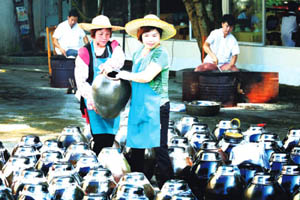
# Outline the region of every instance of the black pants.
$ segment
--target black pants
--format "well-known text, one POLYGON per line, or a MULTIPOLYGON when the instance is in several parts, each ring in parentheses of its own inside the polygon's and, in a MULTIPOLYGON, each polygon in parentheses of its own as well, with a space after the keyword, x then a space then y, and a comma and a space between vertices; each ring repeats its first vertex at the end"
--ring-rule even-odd
MULTIPOLYGON (((168 180, 173 178, 173 170, 172 165, 168 152, 168 137, 169 115, 170 105, 169 102, 160 107, 160 118, 161 130, 160 135, 161 133, 160 142, 160 147, 158 147, 154 148, 158 170, 156 177, 159 188, 161 188, 164 183, 168 180)), ((132 148, 132 156, 131 169, 132 171, 143 172, 144 166, 144 155, 145 149, 140 149, 132 148)))
POLYGON ((106 147, 110 147, 112 146, 114 141, 115 135, 111 134, 92 134, 94 143, 92 151, 93 150, 96 154, 97 155, 98 155, 102 149, 102 148, 106 147))

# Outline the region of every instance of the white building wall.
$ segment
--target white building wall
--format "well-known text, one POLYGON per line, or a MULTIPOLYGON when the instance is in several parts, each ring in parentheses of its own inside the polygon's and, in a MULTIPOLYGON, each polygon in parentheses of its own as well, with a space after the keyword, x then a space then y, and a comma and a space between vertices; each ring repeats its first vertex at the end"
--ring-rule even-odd
MULTIPOLYGON (((266 72, 279 72, 279 83, 289 85, 300 86, 300 48, 292 48, 272 46, 266 46, 262 47, 254 46, 240 45, 240 50, 241 52, 238 58, 237 65, 238 68, 251 71, 266 72)), ((176 71, 188 68, 194 68, 201 64, 201 55, 196 42, 194 41, 174 40, 170 39, 170 40, 162 42, 162 45, 166 47, 169 53, 171 61, 171 66, 170 70, 176 71)), ((132 55, 141 44, 136 39, 127 36, 125 40, 125 49, 126 59, 130 60, 132 59, 132 55)), ((113 39, 117 39, 122 46, 123 41, 122 36, 118 35, 113 35, 113 39)))

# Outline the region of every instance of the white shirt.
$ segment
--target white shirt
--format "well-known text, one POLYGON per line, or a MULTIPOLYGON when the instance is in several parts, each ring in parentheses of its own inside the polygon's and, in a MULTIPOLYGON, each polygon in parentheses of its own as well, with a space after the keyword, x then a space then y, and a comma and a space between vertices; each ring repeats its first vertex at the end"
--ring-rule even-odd
MULTIPOLYGON (((230 33, 224 38, 224 34, 222 30, 222 28, 218 29, 216 29, 212 31, 206 40, 206 42, 210 44, 210 48, 214 54, 215 54, 218 59, 218 66, 221 66, 227 63, 229 63, 232 58, 232 56, 238 55, 240 52, 239 48, 238 43, 234 36, 230 33)), ((213 60, 208 53, 204 60, 204 63, 213 63, 213 60)))
POLYGON ((297 31, 297 29, 296 16, 292 14, 295 12, 288 12, 292 15, 282 17, 281 32, 281 36, 282 42, 284 46, 289 46, 293 47, 295 46, 295 42, 292 39, 292 33, 297 31))
MULTIPOLYGON (((68 22, 68 20, 66 20, 58 25, 54 32, 53 37, 57 39, 61 47, 66 50, 71 49, 77 50, 84 45, 83 39, 86 35, 84 31, 81 29, 77 23, 71 28, 68 22)), ((62 54, 58 48, 55 48, 57 54, 62 54)))

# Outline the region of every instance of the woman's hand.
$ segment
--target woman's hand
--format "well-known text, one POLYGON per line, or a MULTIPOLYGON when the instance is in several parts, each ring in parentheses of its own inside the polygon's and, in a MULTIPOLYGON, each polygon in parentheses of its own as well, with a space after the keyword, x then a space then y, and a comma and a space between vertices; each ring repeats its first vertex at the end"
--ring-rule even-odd
POLYGON ((100 73, 108 74, 109 73, 113 71, 113 68, 109 65, 105 64, 101 64, 99 67, 99 68, 101 72, 100 73))
POLYGON ((122 79, 125 80, 132 80, 132 73, 127 71, 121 70, 123 71, 118 72, 118 75, 117 73, 116 78, 122 79))
POLYGON ((89 110, 93 110, 97 113, 98 113, 97 108, 96 110, 95 104, 93 100, 94 99, 87 99, 87 109, 89 110))

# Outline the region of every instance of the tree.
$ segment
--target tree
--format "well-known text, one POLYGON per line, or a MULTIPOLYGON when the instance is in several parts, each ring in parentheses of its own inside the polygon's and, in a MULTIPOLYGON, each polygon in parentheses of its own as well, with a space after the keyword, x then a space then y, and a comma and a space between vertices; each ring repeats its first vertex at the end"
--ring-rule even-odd
POLYGON ((184 4, 190 21, 191 21, 193 33, 197 41, 199 49, 202 49, 203 44, 204 40, 212 30, 220 26, 221 22, 222 14, 222 1, 218 0, 182 0, 184 4), (210 5, 210 9, 208 9, 209 7, 210 5))

